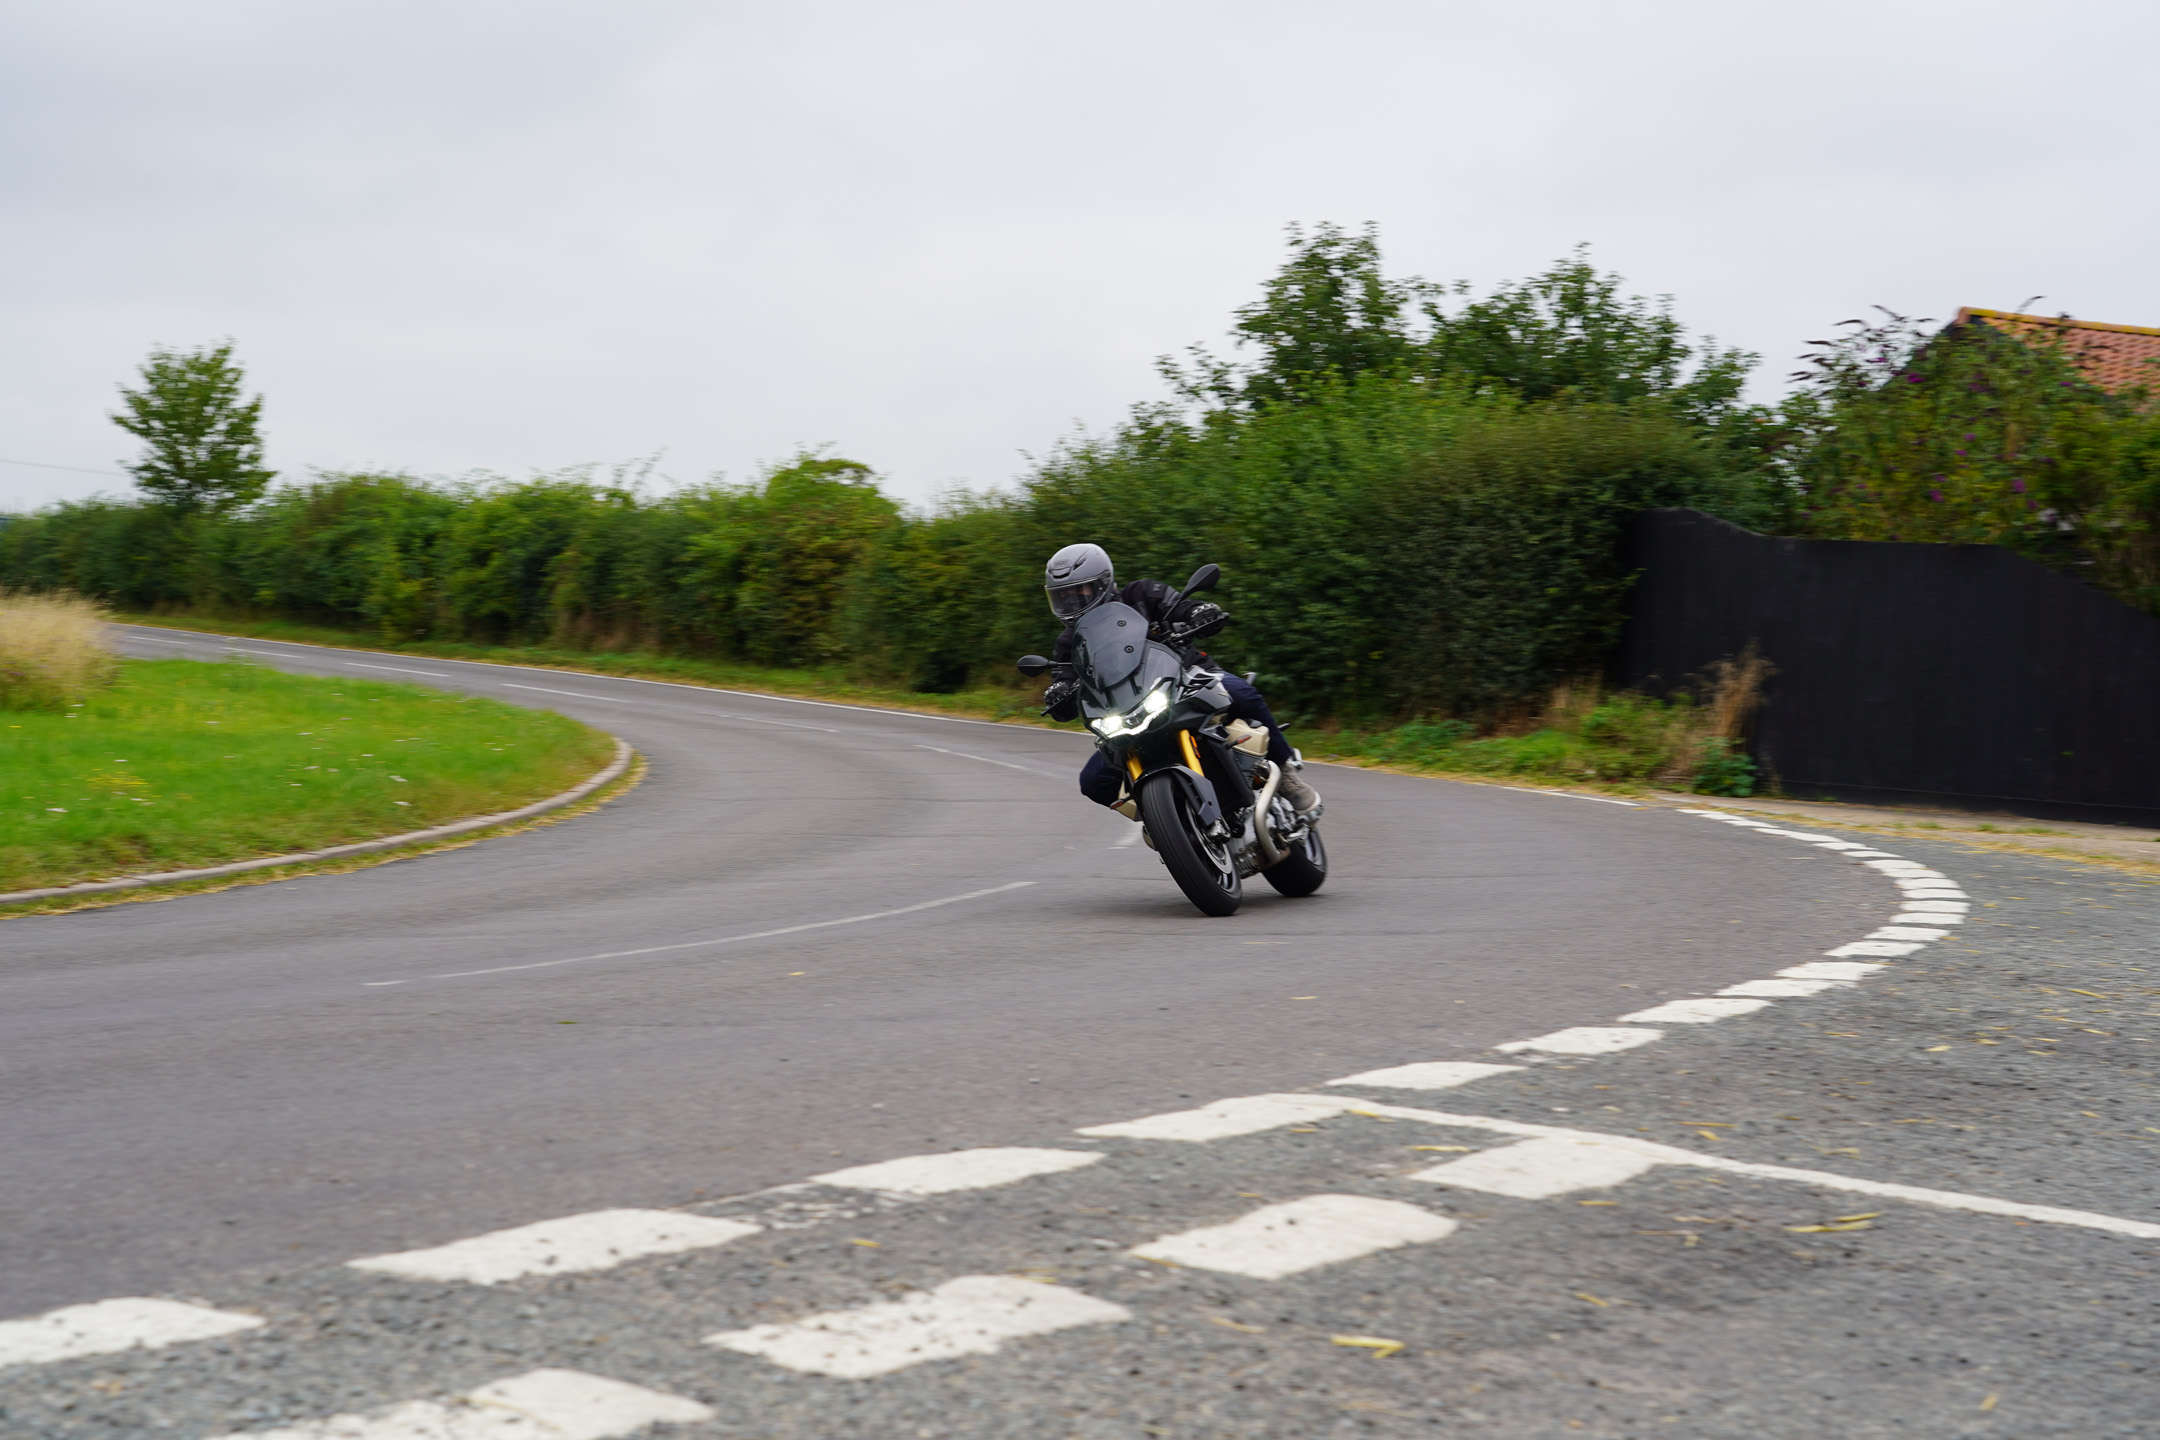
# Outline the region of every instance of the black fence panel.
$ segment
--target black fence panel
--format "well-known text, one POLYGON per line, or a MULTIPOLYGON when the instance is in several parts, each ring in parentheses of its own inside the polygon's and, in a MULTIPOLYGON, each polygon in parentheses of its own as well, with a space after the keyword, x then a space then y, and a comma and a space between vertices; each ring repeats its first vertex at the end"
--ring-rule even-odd
POLYGON ((1662 694, 1754 642, 1774 667, 1750 745, 1757 762, 1794 798, 1909 800, 2046 817, 2160 824, 2160 620, 1998 547, 1786 539, 1755 534, 1694 510, 1662 509, 1641 514, 1632 533, 1637 580, 1618 662, 1621 683, 1662 694))

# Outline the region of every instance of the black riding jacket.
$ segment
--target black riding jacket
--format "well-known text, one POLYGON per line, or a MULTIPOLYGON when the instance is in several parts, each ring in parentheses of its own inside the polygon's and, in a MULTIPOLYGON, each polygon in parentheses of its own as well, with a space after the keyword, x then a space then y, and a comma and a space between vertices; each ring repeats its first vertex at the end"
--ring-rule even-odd
MULTIPOLYGON (((1149 637, 1163 640, 1165 625, 1183 598, 1178 590, 1161 581, 1139 578, 1116 591, 1116 599, 1138 611, 1149 621, 1149 637)), ((1078 718, 1078 696, 1069 688, 1076 675, 1071 663, 1075 640, 1075 624, 1069 621, 1051 650, 1053 695, 1061 689, 1065 692, 1053 701, 1045 713, 1054 720, 1067 721, 1078 718)), ((1222 612, 1208 602, 1195 600, 1185 606, 1184 620, 1203 619, 1202 611, 1222 612)))

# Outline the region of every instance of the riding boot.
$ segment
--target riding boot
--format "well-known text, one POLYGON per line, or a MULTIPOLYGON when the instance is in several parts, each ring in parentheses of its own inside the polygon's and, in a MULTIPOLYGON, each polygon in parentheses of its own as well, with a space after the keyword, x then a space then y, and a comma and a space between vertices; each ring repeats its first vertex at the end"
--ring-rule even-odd
POLYGON ((1301 815, 1306 814, 1321 803, 1321 798, 1317 791, 1303 781, 1295 771, 1287 767, 1283 767, 1282 777, 1276 793, 1289 801, 1295 811, 1301 815))

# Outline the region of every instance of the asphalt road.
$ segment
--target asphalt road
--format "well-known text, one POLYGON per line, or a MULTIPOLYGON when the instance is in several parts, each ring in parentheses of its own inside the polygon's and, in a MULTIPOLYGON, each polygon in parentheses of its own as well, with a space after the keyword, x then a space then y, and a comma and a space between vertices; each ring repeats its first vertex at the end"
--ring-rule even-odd
MULTIPOLYGON (((1235 918, 1199 917, 1124 822, 1077 797, 1080 736, 550 672, 243 641, 235 646, 293 671, 413 680, 561 710, 626 738, 651 762, 644 784, 596 813, 546 829, 365 871, 0 924, 0 1224, 8 1238, 0 1318, 119 1296, 181 1296, 284 1317, 282 1336, 0 1373, 0 1414, 27 1435, 218 1434, 448 1394, 536 1365, 586 1369, 709 1405, 713 1435, 820 1435, 1819 1434, 2145 1434, 2129 1378, 2150 1380, 2153 1241, 2055 1230, 2020 1250, 2012 1221, 1928 1210, 1875 1314, 1820 1275, 1858 1276, 1861 1238, 1792 1239, 1830 1203, 1777 1182, 1679 1179, 1620 1190, 1644 1242, 1583 1229, 1623 1213, 1565 1203, 1448 1252, 1461 1275, 1366 1259, 1251 1297, 1122 1252, 1155 1231, 1328 1189, 1434 1202, 1405 1176, 1471 1136, 1345 1116, 1161 1155, 1139 1138, 1073 1142, 1073 1130, 1428 1059, 1510 1060, 1489 1047, 1766 976, 1865 934, 1888 916, 1883 878, 1814 847, 1751 837, 1674 811, 1316 766, 1335 873, 1319 896, 1289 902, 1256 884, 1235 918), (1051 1267, 1136 1313, 1168 1303, 1182 1319, 1027 1342, 1060 1361, 940 1361, 884 1382, 818 1380, 694 1343, 723 1313, 771 1323, 958 1276, 1051 1267), (622 1206, 751 1218, 767 1237, 601 1282, 549 1277, 489 1287, 366 1278, 343 1262, 622 1206), (1886 1341, 1934 1353, 1973 1315, 2036 1376, 2034 1322, 2000 1300, 2006 1282, 2079 1308, 2108 1285, 2145 1340, 2067 1365, 2085 1389, 2056 1408, 2074 1427, 1995 1430, 1999 1406, 1972 1384, 1904 1419, 1866 1369, 1886 1341), (969 1147, 1089 1144, 1148 1155, 912 1208, 889 1198, 793 1216, 752 1194, 848 1166, 969 1147), (1976 1225, 1998 1250, 1985 1304, 1936 1261, 1973 1245, 1976 1225), (1334 1327, 1412 1341, 1401 1359, 1333 1343, 1334 1327), (1716 1223, 1658 1218, 1724 1184, 1716 1223), (1849 1406, 1842 1429, 1810 1428, 1808 1405, 1849 1406), (751 1249, 809 1226, 779 1257, 751 1249)), ((1665 1142, 1762 1122, 1761 1161, 1875 1172, 1809 1110, 1824 1085, 1897 1107, 1882 1052, 1851 1059, 1814 1007, 1876 1007, 1894 1028, 1913 1023, 1890 987, 1794 1002, 1620 1056, 1541 1063, 1412 1106, 1622 1126, 1665 1142)), ((1986 1080, 1993 1131, 1946 1132, 1945 1154, 1878 1178, 2153 1219, 2137 1159, 2020 1179, 1963 1158, 2014 1133, 2044 1153, 2058 1118, 2045 1084, 1986 1080)), ((2116 896, 2128 932, 2068 957, 2149 951, 2151 885, 2116 896)), ((135 653, 212 656, 224 642, 137 630, 135 653)), ((1510 1204, 1456 1206, 1465 1236, 1510 1204)), ((2117 1312, 2078 1308, 2076 1334, 2110 1329, 2117 1312)), ((1948 1063, 1900 1043, 1898 1065, 1948 1063)), ((2122 1092, 2105 1056, 2091 1085, 2122 1092)), ((2134 1157, 2140 1126, 2113 1119, 2134 1157)))

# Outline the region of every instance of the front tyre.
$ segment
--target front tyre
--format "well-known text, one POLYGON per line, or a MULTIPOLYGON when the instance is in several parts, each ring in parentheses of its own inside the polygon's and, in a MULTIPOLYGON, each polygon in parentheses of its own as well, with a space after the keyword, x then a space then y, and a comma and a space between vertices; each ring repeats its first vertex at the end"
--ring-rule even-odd
POLYGON ((1308 828, 1304 838, 1292 846, 1284 859, 1262 871, 1262 875, 1275 890, 1284 896, 1294 898, 1311 895, 1319 889, 1327 878, 1327 855, 1316 825, 1308 828))
POLYGON ((1211 843, 1189 802, 1183 786, 1167 773, 1150 778, 1139 790, 1139 805, 1145 830, 1175 881, 1190 901, 1205 914, 1218 917, 1233 914, 1242 902, 1242 883, 1227 845, 1211 843))

